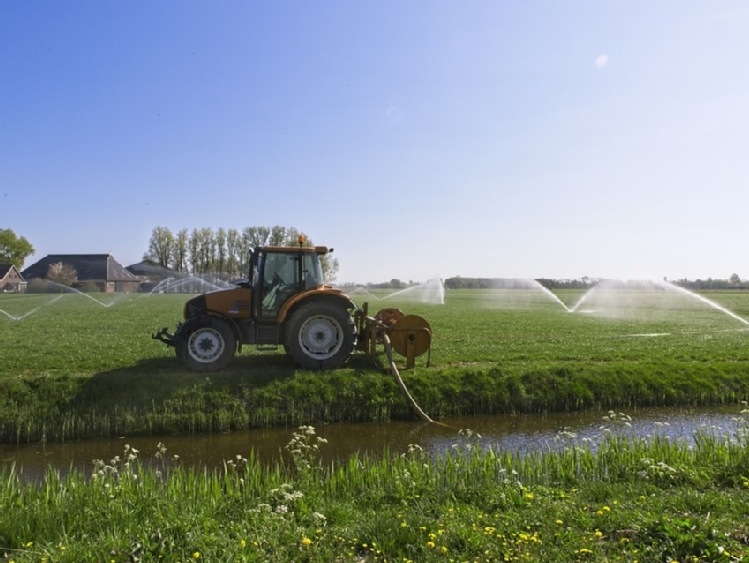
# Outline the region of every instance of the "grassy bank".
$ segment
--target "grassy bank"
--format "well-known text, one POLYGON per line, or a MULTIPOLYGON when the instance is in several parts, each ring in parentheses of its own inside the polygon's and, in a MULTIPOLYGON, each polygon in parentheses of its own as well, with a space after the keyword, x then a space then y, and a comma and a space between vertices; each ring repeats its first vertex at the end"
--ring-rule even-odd
POLYGON ((570 441, 559 451, 522 455, 478 450, 470 440, 450 455, 435 459, 416 448, 374 458, 355 458, 326 467, 316 461, 318 449, 326 447, 307 426, 292 435, 285 461, 266 468, 250 456, 228 460, 222 471, 207 472, 181 468, 162 446, 156 453, 155 467, 145 470, 138 453, 126 446, 121 458, 96 462, 92 478, 74 473, 62 479, 51 473, 41 485, 24 484, 12 471, 0 475, 0 557, 5 561, 272 561, 742 561, 749 557, 749 450, 745 433, 730 438, 701 434, 691 446, 657 438, 648 440, 610 434, 594 448, 570 441))
MULTIPOLYGON (((28 442, 100 436, 202 432, 262 426, 409 418, 414 415, 382 365, 366 356, 356 356, 345 369, 321 374, 296 370, 282 352, 271 353, 245 349, 225 371, 207 376, 185 372, 169 350, 149 337, 160 326, 175 327, 185 296, 64 295, 0 295, 0 441, 28 442)), ((736 403, 749 397, 749 352, 747 326, 715 308, 685 296, 627 292, 617 299, 589 296, 586 312, 571 313, 536 290, 457 291, 448 292, 444 305, 381 301, 370 295, 371 308, 396 306, 429 319, 435 336, 430 367, 419 357, 416 370, 401 373, 418 404, 434 418, 470 414, 689 404, 694 405, 736 403)), ((706 294, 710 299, 738 315, 749 316, 749 294, 737 291, 706 294)), ((559 292, 559 297, 571 307, 582 296, 582 292, 559 292)))

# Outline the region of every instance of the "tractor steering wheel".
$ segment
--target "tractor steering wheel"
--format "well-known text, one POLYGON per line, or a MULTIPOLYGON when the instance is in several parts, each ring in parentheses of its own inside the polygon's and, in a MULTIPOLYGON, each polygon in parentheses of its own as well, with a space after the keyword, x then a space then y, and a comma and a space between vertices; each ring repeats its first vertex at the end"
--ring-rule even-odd
POLYGON ((275 272, 273 276, 272 284, 271 287, 278 287, 278 289, 282 289, 288 285, 282 277, 276 272, 275 272))

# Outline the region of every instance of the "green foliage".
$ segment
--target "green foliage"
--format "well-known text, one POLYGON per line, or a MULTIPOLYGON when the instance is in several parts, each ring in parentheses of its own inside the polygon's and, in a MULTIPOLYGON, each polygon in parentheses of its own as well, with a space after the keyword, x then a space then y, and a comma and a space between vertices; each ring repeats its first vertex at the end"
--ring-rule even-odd
MULTIPOLYGON (((749 445, 744 437, 731 440, 705 435, 696 449, 684 443, 621 437, 602 438, 596 450, 574 441, 561 450, 522 455, 480 449, 465 430, 461 446, 450 449, 451 454, 433 458, 416 448, 375 457, 356 457, 323 465, 316 454, 324 445, 309 425, 294 431, 287 447, 294 463, 261 464, 252 453, 242 452, 215 471, 183 467, 160 442, 152 458, 125 443, 121 455, 94 461, 88 474, 73 472, 64 477, 50 470, 38 484, 25 481, 13 468, 0 470, 0 558, 21 563, 40 561, 405 561, 742 561, 749 557, 749 445), (654 478, 641 461, 649 459, 680 478, 654 478)), ((627 421, 616 413, 606 423, 627 421)))
POLYGON ((19 271, 23 269, 23 265, 26 258, 34 253, 34 249, 30 242, 23 236, 18 236, 10 229, 0 229, 0 264, 10 264, 15 266, 19 271))
MULTIPOLYGON (((182 229, 175 235, 169 228, 160 226, 153 229, 147 252, 143 256, 144 260, 149 260, 160 266, 181 272, 189 271, 195 274, 215 273, 228 279, 248 276, 249 249, 253 247, 266 246, 296 246, 301 235, 306 246, 314 245, 309 237, 295 228, 279 226, 267 227, 252 226, 239 230, 234 228, 214 230, 210 228, 193 229, 188 233, 187 229, 182 229)), ((325 279, 329 282, 334 280, 339 267, 338 260, 328 255, 321 257, 321 262, 325 279)))

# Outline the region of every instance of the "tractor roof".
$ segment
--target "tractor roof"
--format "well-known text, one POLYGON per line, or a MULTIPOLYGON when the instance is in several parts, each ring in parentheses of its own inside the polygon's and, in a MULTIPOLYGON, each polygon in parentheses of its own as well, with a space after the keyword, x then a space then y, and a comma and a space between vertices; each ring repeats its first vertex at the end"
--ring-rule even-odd
POLYGON ((326 246, 311 246, 307 247, 291 246, 267 246, 265 247, 260 247, 256 249, 257 251, 270 252, 277 252, 292 253, 301 252, 314 253, 323 255, 333 251, 326 246))

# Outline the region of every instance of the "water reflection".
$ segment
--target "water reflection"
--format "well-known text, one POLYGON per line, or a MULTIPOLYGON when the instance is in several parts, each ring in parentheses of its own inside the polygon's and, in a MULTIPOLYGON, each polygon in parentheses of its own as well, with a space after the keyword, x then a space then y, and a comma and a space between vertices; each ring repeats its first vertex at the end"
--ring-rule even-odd
MULTIPOLYGON (((522 453, 532 451, 556 449, 566 444, 588 441, 592 444, 603 434, 604 429, 643 437, 657 435, 689 440, 699 431, 713 432, 720 436, 732 435, 749 425, 749 417, 740 415, 740 406, 721 408, 666 408, 633 410, 625 413, 632 420, 617 416, 612 420, 605 420, 606 412, 553 413, 545 415, 502 415, 466 417, 443 420, 441 425, 418 422, 396 422, 372 424, 336 424, 316 427, 317 435, 329 441, 319 449, 323 462, 347 458, 355 453, 379 455, 384 451, 399 453, 406 452, 410 444, 417 444, 427 451, 437 455, 469 440, 479 442, 483 447, 522 453), (481 436, 469 438, 459 433, 459 429, 469 429, 481 436)), ((14 464, 27 480, 40 478, 49 466, 65 474, 72 468, 85 472, 90 470, 94 459, 109 460, 123 453, 126 443, 140 451, 139 458, 145 463, 154 463, 159 441, 167 447, 166 458, 179 457, 178 464, 214 468, 239 455, 246 457, 252 450, 261 461, 273 462, 281 456, 295 429, 291 428, 253 430, 224 434, 211 434, 188 436, 154 436, 71 442, 62 444, 0 445, 0 467, 7 468, 14 464)))

